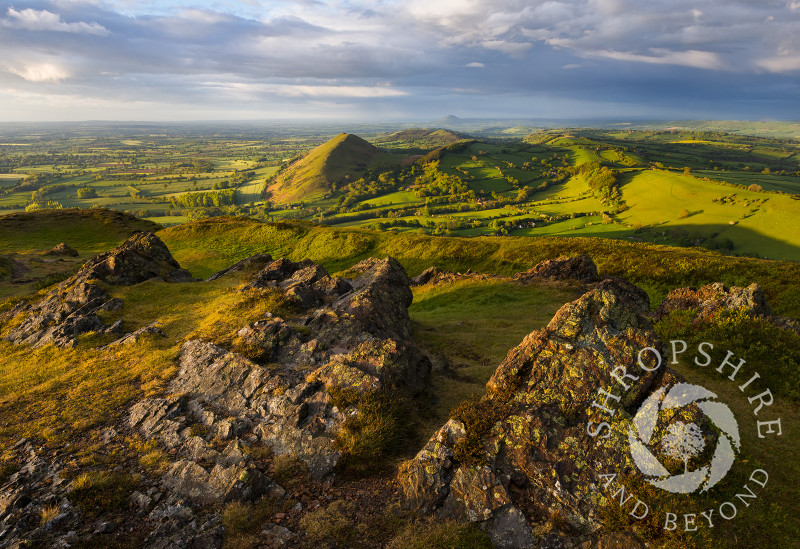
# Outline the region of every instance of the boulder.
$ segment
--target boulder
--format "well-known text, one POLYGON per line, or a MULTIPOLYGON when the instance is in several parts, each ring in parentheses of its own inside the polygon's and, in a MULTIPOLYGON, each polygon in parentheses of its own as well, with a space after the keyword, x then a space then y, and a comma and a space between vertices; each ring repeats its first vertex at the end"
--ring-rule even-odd
POLYGON ((590 257, 584 254, 572 257, 568 257, 564 256, 554 259, 543 261, 539 263, 529 270, 515 275, 514 279, 519 282, 524 283, 529 282, 535 278, 550 278, 558 280, 576 280, 587 284, 600 281, 596 265, 590 257))

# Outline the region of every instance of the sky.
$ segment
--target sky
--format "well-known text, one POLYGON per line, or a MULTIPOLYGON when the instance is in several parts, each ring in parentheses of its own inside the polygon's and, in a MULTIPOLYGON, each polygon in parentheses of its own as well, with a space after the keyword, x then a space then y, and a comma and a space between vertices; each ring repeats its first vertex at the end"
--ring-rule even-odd
POLYGON ((0 1, 0 121, 144 120, 149 121, 219 120, 428 120, 445 116, 507 118, 551 118, 800 120, 800 0, 248 0, 244 1, 142 0, 94 0, 0 1))

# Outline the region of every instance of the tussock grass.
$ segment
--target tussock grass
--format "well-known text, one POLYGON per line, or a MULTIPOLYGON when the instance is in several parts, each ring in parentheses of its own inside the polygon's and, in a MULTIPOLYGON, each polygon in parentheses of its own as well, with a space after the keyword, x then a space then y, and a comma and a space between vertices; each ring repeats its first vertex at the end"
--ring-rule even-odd
POLYGON ((128 473, 104 471, 97 471, 81 474, 75 479, 69 496, 71 501, 78 505, 84 512, 92 514, 97 513, 119 511, 127 507, 130 495, 140 482, 139 477, 128 473))
POLYGON ((225 541, 223 547, 227 549, 248 549, 259 547, 263 542, 263 538, 259 535, 276 513, 288 510, 287 501, 283 501, 272 498, 265 497, 254 503, 234 502, 226 504, 222 514, 222 524, 226 531, 225 541))
POLYGON ((389 390, 361 393, 353 389, 328 388, 331 396, 331 401, 339 410, 344 411, 353 406, 358 407, 359 413, 348 417, 336 437, 336 444, 342 455, 336 466, 339 471, 347 476, 361 477, 385 472, 401 454, 405 453, 417 443, 418 411, 410 402, 389 390))
POLYGON ((473 523, 466 524, 451 520, 440 520, 433 520, 410 522, 397 534, 387 546, 387 549, 490 549, 492 545, 490 538, 473 523))

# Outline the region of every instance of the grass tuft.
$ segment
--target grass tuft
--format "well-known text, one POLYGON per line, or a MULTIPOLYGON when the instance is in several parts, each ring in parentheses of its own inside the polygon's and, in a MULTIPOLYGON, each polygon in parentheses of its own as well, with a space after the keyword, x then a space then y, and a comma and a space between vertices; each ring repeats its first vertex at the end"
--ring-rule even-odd
POLYGON ((98 514, 106 512, 121 511, 127 507, 130 495, 139 485, 140 480, 137 475, 110 471, 97 471, 80 474, 75 480, 69 496, 71 501, 78 505, 85 513, 98 514))

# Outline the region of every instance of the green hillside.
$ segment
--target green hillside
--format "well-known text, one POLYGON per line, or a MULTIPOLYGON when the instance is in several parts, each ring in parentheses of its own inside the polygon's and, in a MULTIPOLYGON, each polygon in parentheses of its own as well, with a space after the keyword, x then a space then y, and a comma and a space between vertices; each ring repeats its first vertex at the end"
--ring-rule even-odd
POLYGON ((756 282, 762 285, 777 314, 800 317, 800 289, 795 284, 800 277, 800 265, 793 262, 729 257, 708 250, 674 247, 602 238, 516 237, 482 237, 469 239, 431 236, 405 232, 398 233, 373 231, 355 228, 332 228, 306 223, 262 223, 252 219, 232 218, 217 218, 164 229, 157 233, 168 246, 177 260, 196 276, 206 277, 215 271, 253 254, 266 252, 296 260, 308 258, 320 263, 332 272, 344 270, 366 257, 391 255, 399 260, 412 276, 432 265, 449 270, 462 272, 468 269, 479 272, 508 275, 528 269, 540 261, 561 255, 589 254, 594 260, 602 274, 624 276, 647 289, 654 304, 658 303, 669 290, 684 286, 698 286, 716 281, 732 285, 745 285, 756 282))
POLYGON ((445 129, 434 129, 412 128, 410 129, 402 130, 374 140, 375 143, 383 147, 388 147, 394 150, 405 149, 410 151, 415 150, 423 151, 452 144, 462 140, 471 139, 468 135, 445 129))
POLYGON ((332 190, 335 185, 358 179, 366 170, 398 164, 400 159, 381 151, 363 139, 353 134, 342 133, 313 150, 301 159, 287 166, 268 187, 272 201, 282 203, 312 199, 332 190))

